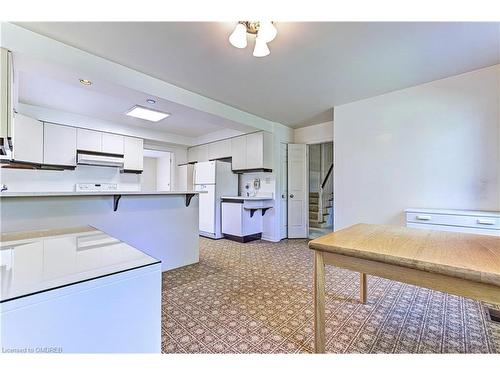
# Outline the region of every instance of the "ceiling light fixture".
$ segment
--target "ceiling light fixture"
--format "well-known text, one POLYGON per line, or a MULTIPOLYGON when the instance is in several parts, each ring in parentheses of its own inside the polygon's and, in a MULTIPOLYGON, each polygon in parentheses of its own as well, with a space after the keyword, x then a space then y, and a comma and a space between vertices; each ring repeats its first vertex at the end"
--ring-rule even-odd
POLYGON ((79 79, 79 82, 83 85, 89 86, 93 84, 92 83, 90 80, 86 79, 79 79))
POLYGON ((146 102, 150 104, 156 104, 156 100, 152 99, 147 99, 146 102))
POLYGON ((136 105, 124 114, 133 117, 143 119, 148 121, 157 122, 171 115, 170 114, 151 109, 137 105, 136 105))
POLYGON ((276 38, 277 30, 272 21, 239 21, 231 35, 229 36, 229 40, 232 45, 237 48, 246 48, 247 44, 247 34, 256 35, 253 56, 258 57, 263 57, 269 55, 270 51, 267 44, 276 38))

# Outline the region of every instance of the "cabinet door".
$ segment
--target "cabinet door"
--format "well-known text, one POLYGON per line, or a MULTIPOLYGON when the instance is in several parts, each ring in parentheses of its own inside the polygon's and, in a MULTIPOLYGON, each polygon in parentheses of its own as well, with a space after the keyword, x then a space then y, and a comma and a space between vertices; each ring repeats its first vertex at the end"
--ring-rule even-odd
POLYGON ((82 129, 78 128, 77 131, 77 149, 80 150, 90 151, 97 152, 102 152, 102 133, 97 131, 82 129))
POLYGON ((209 146, 210 145, 207 144, 203 145, 197 146, 197 150, 198 162, 204 162, 209 160, 209 146))
POLYGON ((102 133, 102 152, 106 153, 124 155, 124 137, 120 135, 113 134, 107 133, 102 133))
POLYGON ((46 123, 44 123, 43 130, 43 163, 49 165, 74 166, 76 165, 76 154, 77 132, 76 128, 46 123))
POLYGON ((132 137, 124 137, 124 170, 135 171, 143 171, 143 139, 132 137))
POLYGON ((267 132, 263 132, 263 164, 262 168, 269 169, 273 169, 273 162, 274 158, 273 149, 273 134, 267 132))
POLYGON ((17 161, 41 164, 43 163, 43 124, 39 121, 29 117, 19 114, 15 114, 12 132, 13 152, 13 159, 17 161))
POLYGON ((263 132, 256 133, 250 134, 246 136, 246 169, 252 169, 263 168, 263 151, 264 147, 263 136, 263 132))
POLYGON ((188 154, 188 162, 190 163, 197 162, 198 160, 198 152, 197 154, 198 147, 194 146, 196 147, 190 147, 187 152, 188 154))
POLYGON ((236 137, 231 139, 232 167, 233 170, 237 170, 246 169, 246 157, 247 141, 246 136, 236 137))
POLYGON ((209 153, 208 157, 210 161, 211 160, 231 157, 231 139, 226 139, 220 141, 214 142, 209 144, 209 153))

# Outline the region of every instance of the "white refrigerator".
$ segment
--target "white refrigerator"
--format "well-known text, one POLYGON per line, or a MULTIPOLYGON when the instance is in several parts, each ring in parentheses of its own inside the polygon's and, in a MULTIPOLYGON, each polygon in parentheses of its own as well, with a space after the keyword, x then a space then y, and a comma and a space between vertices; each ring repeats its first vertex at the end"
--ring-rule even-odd
POLYGON ((199 231, 200 235, 216 239, 222 238, 221 227, 221 196, 238 196, 238 175, 232 172, 230 162, 216 161, 209 161, 207 162, 200 162, 195 164, 194 173, 194 184, 195 191, 205 192, 199 195, 199 231))

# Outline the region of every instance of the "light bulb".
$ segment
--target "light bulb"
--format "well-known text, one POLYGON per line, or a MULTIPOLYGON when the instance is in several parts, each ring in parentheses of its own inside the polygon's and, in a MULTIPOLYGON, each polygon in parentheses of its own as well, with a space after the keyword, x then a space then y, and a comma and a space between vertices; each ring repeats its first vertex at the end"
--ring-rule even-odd
POLYGON ((246 48, 247 44, 246 32, 246 28, 244 24, 238 23, 235 28, 233 32, 229 37, 229 40, 232 45, 237 48, 246 48))
POLYGON ((271 21, 260 21, 259 24, 258 36, 261 37, 263 41, 267 43, 271 42, 275 38, 277 34, 277 30, 275 26, 273 25, 271 21))
POLYGON ((262 57, 266 56, 270 54, 270 51, 268 47, 266 42, 258 35, 256 38, 255 47, 254 46, 253 56, 258 57, 262 57))

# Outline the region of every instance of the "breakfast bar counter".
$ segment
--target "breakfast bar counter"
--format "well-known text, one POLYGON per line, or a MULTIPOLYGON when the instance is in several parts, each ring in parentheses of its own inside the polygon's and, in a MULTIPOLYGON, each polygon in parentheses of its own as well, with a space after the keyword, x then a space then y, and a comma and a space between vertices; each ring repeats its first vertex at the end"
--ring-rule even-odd
POLYGON ((84 192, 4 192, 0 194, 1 209, 0 214, 0 232, 26 231, 73 226, 91 225, 161 261, 162 270, 164 271, 199 262, 198 214, 198 192, 190 191, 108 191, 94 192, 86 191, 84 192))
POLYGON ((315 351, 322 354, 325 350, 325 268, 327 264, 360 272, 360 299, 363 304, 367 295, 366 274, 372 275, 495 304, 500 304, 500 237, 493 236, 426 230, 384 225, 357 224, 311 241, 308 245, 314 252, 315 351))

